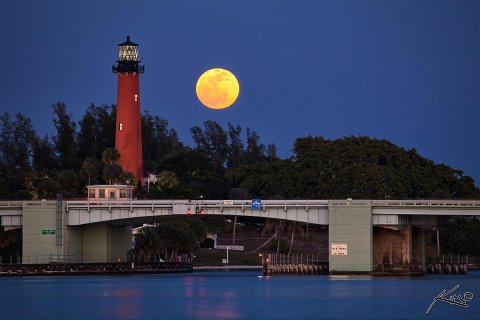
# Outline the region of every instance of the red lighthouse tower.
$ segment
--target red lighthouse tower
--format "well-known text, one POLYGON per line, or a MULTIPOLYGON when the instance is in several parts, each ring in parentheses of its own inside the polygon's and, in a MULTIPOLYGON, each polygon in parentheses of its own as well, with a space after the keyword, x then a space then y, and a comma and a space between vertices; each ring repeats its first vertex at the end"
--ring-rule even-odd
POLYGON ((119 51, 118 59, 112 68, 114 73, 118 75, 117 100, 116 129, 115 146, 120 154, 119 164, 124 171, 133 173, 137 181, 143 182, 143 176, 142 143, 141 127, 140 104, 139 76, 144 73, 144 66, 139 65, 138 54, 138 45, 130 41, 130 37, 127 35, 127 40, 118 45, 119 51))

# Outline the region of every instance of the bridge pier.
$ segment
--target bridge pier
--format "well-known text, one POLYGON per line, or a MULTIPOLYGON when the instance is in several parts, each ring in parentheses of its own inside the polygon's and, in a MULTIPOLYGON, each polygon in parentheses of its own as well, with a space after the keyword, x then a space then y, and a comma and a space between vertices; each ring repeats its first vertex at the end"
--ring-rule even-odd
POLYGON ((68 262, 83 263, 116 262, 125 262, 127 251, 131 249, 132 235, 132 227, 128 226, 116 226, 106 223, 95 224, 73 227, 68 227, 66 243, 66 255, 68 262))
POLYGON ((329 204, 329 266, 330 272, 372 272, 372 215, 371 204, 368 203, 355 205, 348 202, 345 204, 329 204))
POLYGON ((38 202, 33 205, 29 203, 25 202, 22 207, 22 231, 23 235, 22 256, 22 264, 37 263, 47 263, 59 256, 63 256, 63 250, 61 233, 63 228, 57 228, 57 203, 52 201, 47 202, 38 202))

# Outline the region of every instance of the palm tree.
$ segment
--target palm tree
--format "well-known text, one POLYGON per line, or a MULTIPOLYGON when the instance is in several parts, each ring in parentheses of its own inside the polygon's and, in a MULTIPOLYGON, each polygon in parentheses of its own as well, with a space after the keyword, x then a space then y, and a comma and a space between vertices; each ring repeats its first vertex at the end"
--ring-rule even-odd
POLYGON ((112 165, 116 163, 119 160, 120 156, 120 155, 117 149, 115 148, 106 148, 102 153, 102 161, 107 165, 112 165))
POLYGON ((262 230, 262 236, 266 233, 273 233, 272 237, 271 237, 264 243, 261 246, 251 252, 256 252, 262 248, 267 244, 274 238, 278 239, 277 240, 277 251, 276 249, 277 254, 279 253, 280 249, 280 237, 281 235, 284 231, 286 226, 284 220, 271 219, 267 219, 267 220, 263 229, 262 230))
POLYGON ((116 162, 120 159, 120 155, 116 148, 106 148, 102 153, 102 160, 105 164, 105 165, 102 177, 104 180, 110 184, 112 184, 112 180, 116 182, 120 177, 123 171, 123 170, 116 162))
POLYGON ((294 237, 295 233, 299 232, 302 236, 304 234, 304 230, 303 229, 298 222, 294 221, 290 221, 288 224, 288 228, 290 229, 291 233, 290 249, 289 250, 288 255, 290 255, 293 247, 294 237))
POLYGON ((161 241, 160 237, 155 227, 147 227, 142 230, 136 235, 135 240, 135 247, 139 254, 144 256, 147 260, 153 261, 151 260, 156 260, 158 254, 163 251, 163 245, 161 241))
POLYGON ((234 218, 233 229, 233 234, 232 245, 235 245, 236 235, 236 228, 237 220, 237 216, 236 214, 234 218))

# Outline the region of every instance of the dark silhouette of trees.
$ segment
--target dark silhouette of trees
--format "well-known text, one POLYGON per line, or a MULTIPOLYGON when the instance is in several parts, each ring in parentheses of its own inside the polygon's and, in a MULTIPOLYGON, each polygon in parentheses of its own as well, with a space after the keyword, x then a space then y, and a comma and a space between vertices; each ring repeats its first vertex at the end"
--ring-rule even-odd
POLYGON ((29 194, 25 187, 25 182, 29 182, 32 169, 31 162, 31 158, 33 153, 34 141, 36 141, 37 137, 32 125, 30 119, 19 113, 15 114, 15 118, 13 120, 9 113, 5 112, 0 117, 0 198, 7 199, 22 199, 29 198, 29 194))
MULTIPOLYGON (((159 175, 161 183, 150 185, 149 192, 138 190, 137 197, 164 198, 216 198, 220 199, 248 197, 293 199, 297 198, 316 199, 339 198, 395 199, 469 199, 480 198, 480 192, 473 179, 462 172, 443 164, 437 164, 419 155, 415 149, 406 150, 387 141, 362 137, 347 137, 334 140, 311 136, 299 138, 295 141, 292 156, 287 159, 278 159, 275 145, 262 143, 256 131, 246 128, 244 137, 241 126, 228 123, 226 129, 214 121, 206 121, 202 127, 196 125, 190 129, 195 147, 184 146, 179 140, 176 131, 168 127, 168 121, 146 111, 142 116, 142 134, 145 175, 150 172, 159 175)), ((52 106, 56 132, 52 137, 38 138, 29 118, 19 113, 13 117, 7 113, 0 115, 0 199, 38 199, 44 197, 53 197, 59 192, 74 197, 85 196, 83 187, 90 183, 122 182, 130 180, 128 173, 123 172, 116 162, 118 158, 104 161, 103 152, 114 148, 116 106, 97 106, 91 103, 78 123, 73 120, 64 103, 59 102, 52 106)))
POLYGON ((53 138, 54 145, 59 164, 61 169, 77 169, 80 162, 77 156, 76 124, 72 119, 70 114, 68 113, 66 105, 63 103, 59 102, 52 106, 54 113, 54 123, 57 133, 53 138))
POLYGON ((176 131, 168 128, 168 121, 157 116, 153 116, 147 110, 142 117, 142 139, 143 147, 142 151, 144 162, 144 168, 148 173, 152 173, 161 171, 161 163, 167 158, 178 153, 182 152, 184 148, 182 143, 179 140, 176 131))
MULTIPOLYGON (((437 164, 423 157, 414 149, 406 150, 388 141, 354 136, 331 140, 320 137, 302 137, 295 140, 291 158, 281 159, 277 158, 275 145, 262 143, 257 132, 246 127, 245 137, 241 126, 228 123, 226 129, 214 121, 206 121, 202 127, 194 126, 190 130, 195 145, 189 148, 179 141, 176 131, 168 127, 168 121, 145 111, 142 117, 143 152, 145 173, 156 173, 157 181, 149 185, 148 192, 143 188, 137 189, 135 197, 190 199, 249 199, 253 197, 267 199, 349 199, 480 199, 480 190, 473 179, 461 171, 444 164, 437 164)), ((77 124, 64 103, 58 102, 53 107, 53 120, 56 131, 53 136, 38 137, 29 118, 19 113, 13 116, 6 112, 0 115, 0 199, 53 199, 58 192, 67 197, 85 197, 86 184, 134 182, 133 174, 124 172, 117 162, 119 155, 114 147, 116 106, 89 106, 77 124)), ((191 254, 206 235, 201 223, 170 219, 152 229, 147 229, 137 236, 137 253, 142 252, 152 259, 160 257, 170 260, 180 253, 191 254)), ((477 220, 455 220, 443 226, 442 236, 445 252, 476 253, 480 251, 478 241, 479 229, 477 220)), ((276 252, 283 250, 280 236, 287 228, 290 233, 290 253, 296 233, 301 233, 301 227, 270 220, 264 229, 273 235, 263 246, 276 238, 276 252)))
POLYGON ((290 159, 282 160, 259 161, 252 163, 247 162, 228 171, 226 175, 232 185, 240 187, 250 193, 265 198, 280 197, 288 199, 300 198, 315 199, 336 199, 340 198, 375 199, 427 199, 431 198, 454 199, 474 199, 480 196, 479 191, 471 177, 465 176, 461 172, 443 164, 435 164, 431 161, 422 157, 413 149, 408 151, 385 140, 379 140, 366 137, 347 137, 335 140, 328 140, 321 137, 306 137, 296 139, 294 146, 294 154, 290 159))
POLYGON ((161 259, 165 261, 174 261, 179 254, 186 254, 193 258, 193 253, 200 245, 206 237, 207 228, 205 223, 201 219, 194 217, 164 217, 156 226, 143 228, 135 238, 135 246, 134 250, 136 254, 151 261, 161 259))
POLYGON ((88 157, 100 159, 104 150, 115 146, 115 128, 116 106, 96 106, 92 103, 87 109, 81 120, 79 122, 79 131, 77 136, 78 152, 78 158, 82 161, 88 157))
POLYGON ((446 222, 446 223, 440 226, 441 244, 442 242, 442 252, 449 254, 467 254, 471 256, 479 256, 480 252, 480 220, 473 218, 458 218, 446 222))

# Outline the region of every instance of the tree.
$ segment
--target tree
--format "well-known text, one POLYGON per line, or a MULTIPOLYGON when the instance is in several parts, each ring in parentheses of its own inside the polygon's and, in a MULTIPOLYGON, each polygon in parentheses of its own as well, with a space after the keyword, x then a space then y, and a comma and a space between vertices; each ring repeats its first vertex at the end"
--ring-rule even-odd
POLYGON ((168 129, 168 121, 157 116, 153 116, 147 111, 142 116, 142 134, 144 167, 153 173, 155 165, 161 165, 163 160, 170 155, 180 152, 184 147, 178 138, 177 132, 173 129, 168 129), (149 162, 155 164, 150 166, 149 167, 149 162))
POLYGON ((441 246, 446 254, 465 254, 478 256, 480 249, 480 221, 476 219, 458 218, 448 222, 444 225, 440 226, 441 246))
POLYGON ((277 154, 277 150, 275 144, 268 144, 266 148, 265 155, 268 158, 266 159, 273 160, 278 159, 277 154))
POLYGON ((136 181, 136 177, 135 176, 132 172, 126 172, 124 170, 120 176, 120 183, 128 185, 135 185, 136 181))
POLYGON ((84 159, 90 157, 99 159, 103 150, 112 146, 115 144, 115 136, 116 108, 113 106, 96 106, 92 103, 87 109, 81 120, 79 121, 78 146, 78 155, 80 159, 84 159))
MULTIPOLYGON (((275 236, 277 243, 276 253, 278 254, 280 251, 280 237, 281 235, 284 231, 286 227, 285 221, 284 220, 276 219, 267 219, 267 220, 264 227, 262 231, 262 236, 266 233, 273 233, 275 236)), ((264 243, 261 247, 257 248, 254 252, 258 250, 264 246, 274 238, 272 237, 264 243)))
POLYGON ((1 132, 0 135, 0 153, 3 164, 11 169, 22 171, 29 170, 31 167, 30 161, 32 154, 33 144, 37 137, 31 123, 30 119, 20 113, 15 114, 15 119, 13 122, 9 113, 5 112, 0 117, 1 132))
POLYGON ((173 171, 169 171, 167 170, 161 172, 156 176, 157 178, 156 186, 158 190, 165 193, 169 191, 174 189, 179 186, 179 182, 176 175, 173 171))
POLYGON ((244 145, 241 136, 241 128, 239 125, 235 126, 228 122, 228 136, 229 140, 227 160, 227 168, 238 167, 242 162, 245 155, 244 145))
POLYGON ((135 248, 139 254, 145 257, 147 261, 156 260, 156 257, 162 253, 163 253, 165 244, 162 240, 158 229, 154 227, 146 227, 141 230, 135 237, 135 248))
POLYGON ((106 148, 102 153, 102 160, 105 164, 110 166, 116 164, 119 159, 120 159, 120 155, 117 149, 115 148, 106 148))
POLYGON ((55 148, 61 169, 71 169, 78 168, 79 160, 77 157, 76 128, 76 123, 72 121, 71 116, 67 111, 67 106, 63 103, 59 102, 52 106, 54 113, 54 123, 57 133, 53 138, 55 148))
POLYGON ((28 183, 28 179, 31 175, 31 160, 33 152, 34 141, 37 140, 37 136, 32 126, 30 119, 20 113, 16 113, 13 121, 9 113, 5 112, 0 116, 0 198, 28 199, 30 196, 27 190, 26 183, 28 183))
POLYGON ((34 169, 42 171, 47 170, 54 170, 57 166, 57 160, 56 162, 54 147, 49 138, 47 134, 43 139, 38 138, 33 141, 32 156, 32 165, 34 169))
POLYGON ((67 197, 73 197, 82 195, 81 190, 79 183, 80 179, 79 179, 77 171, 71 170, 63 170, 58 173, 57 180, 60 188, 60 192, 67 197))
POLYGON ((262 161, 264 158, 265 151, 265 147, 264 145, 260 143, 260 137, 257 132, 247 127, 247 138, 246 157, 246 161, 250 163, 254 163, 262 161))
POLYGON ((114 183, 121 182, 123 177, 123 169, 117 163, 120 157, 119 152, 114 148, 106 148, 102 153, 102 159, 105 165, 103 169, 102 179, 110 184, 114 183))
POLYGON ((195 149, 187 148, 176 154, 171 155, 164 160, 162 170, 174 171, 180 184, 176 194, 185 198, 196 198, 202 195, 206 198, 225 198, 227 191, 230 188, 221 174, 215 171, 211 164, 202 151, 195 149))
POLYGON ((89 185, 97 183, 97 180, 99 176, 99 172, 98 167, 99 166, 98 162, 95 158, 89 157, 88 157, 83 161, 82 168, 82 169, 88 181, 87 180, 88 185, 89 185))
POLYGON ((153 228, 145 228, 136 236, 135 243, 135 249, 138 253, 147 255, 150 260, 153 255, 162 255, 165 260, 173 261, 178 254, 182 252, 192 256, 194 251, 206 237, 206 230, 205 223, 200 219, 193 217, 165 217, 153 228))
POLYGON ((289 221, 288 224, 288 229, 290 230, 291 234, 290 247, 288 253, 288 255, 290 255, 292 251, 294 240, 295 233, 299 233, 302 235, 304 234, 304 230, 303 229, 298 222, 294 221, 289 221))
POLYGON ((115 164, 111 164, 113 165, 108 165, 104 166, 102 177, 103 180, 109 184, 115 184, 122 181, 122 176, 123 170, 119 165, 115 164))
POLYGON ((198 150, 203 152, 217 172, 223 172, 224 170, 228 152, 227 135, 221 126, 216 121, 208 121, 204 122, 205 131, 196 125, 190 129, 192 136, 198 150))

